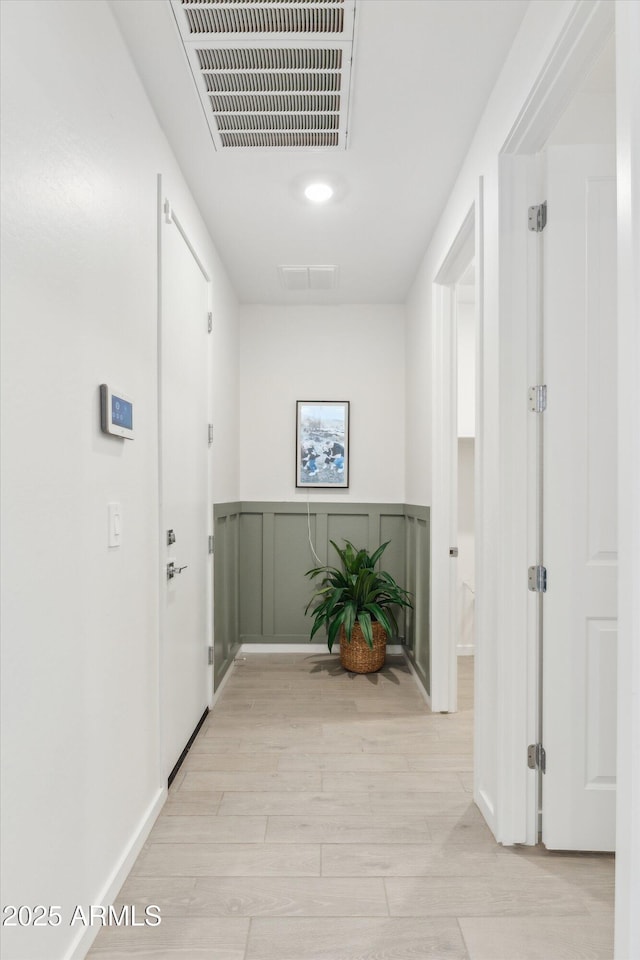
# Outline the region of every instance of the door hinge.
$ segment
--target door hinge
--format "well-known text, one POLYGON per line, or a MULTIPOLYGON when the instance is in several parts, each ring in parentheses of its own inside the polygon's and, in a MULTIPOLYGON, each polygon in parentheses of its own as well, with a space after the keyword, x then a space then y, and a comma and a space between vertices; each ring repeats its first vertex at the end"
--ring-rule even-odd
POLYGON ((546 771, 546 753, 544 747, 539 743, 528 745, 527 752, 527 760, 529 769, 539 769, 544 774, 546 771))
POLYGON ((208 552, 210 555, 214 553, 214 535, 209 535, 208 538, 208 552))
POLYGON ((212 312, 208 312, 207 317, 207 327, 208 333, 211 333, 213 328, 213 317, 212 312))
POLYGON ((530 206, 528 209, 528 230, 535 232, 542 232, 546 226, 547 220, 547 205, 546 201, 538 205, 530 206))
POLYGON ((208 646, 208 665, 213 665, 214 661, 214 653, 213 646, 208 646))
POLYGON ((214 435, 213 437, 214 426, 212 423, 208 423, 208 444, 210 447, 213 443, 214 435))
POLYGON ((545 593, 547 590, 547 570, 545 566, 541 565, 535 565, 528 568, 528 589, 532 592, 545 593))
POLYGON ((547 408, 547 385, 536 385, 529 388, 528 401, 529 399, 529 411, 536 413, 543 413, 547 408))

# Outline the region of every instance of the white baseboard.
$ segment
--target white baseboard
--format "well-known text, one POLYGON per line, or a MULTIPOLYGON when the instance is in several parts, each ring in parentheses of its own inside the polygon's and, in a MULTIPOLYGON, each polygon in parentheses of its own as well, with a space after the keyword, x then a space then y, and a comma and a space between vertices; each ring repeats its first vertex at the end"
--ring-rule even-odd
POLYGON ((235 658, 229 667, 216 690, 212 693, 209 704, 209 709, 211 710, 221 695, 223 690, 235 669, 235 658))
POLYGON ((457 656, 475 656, 475 644, 457 644, 456 650, 457 656))
MULTIPOLYGON (((241 645, 239 654, 256 653, 307 653, 311 655, 316 655, 320 653, 329 653, 326 644, 320 643, 297 644, 273 643, 247 643, 241 645)), ((388 644, 386 649, 389 654, 394 655, 403 653, 403 646, 400 644, 388 644)), ((333 653, 339 652, 340 647, 337 642, 333 647, 333 653)))
POLYGON ((479 808, 487 824, 495 837, 496 833, 496 825, 495 810, 494 806, 486 792, 481 789, 476 792, 474 789, 474 800, 479 808))
MULTIPOLYGON (((326 643, 242 643, 240 649, 240 654, 255 653, 303 653, 316 654, 325 652, 328 653, 326 643)), ((333 649, 338 649, 337 643, 333 649)))
MULTIPOLYGON (((132 835, 104 887, 102 893, 91 903, 107 906, 112 905, 150 833, 160 811, 167 797, 167 786, 157 791, 155 796, 132 835)), ((65 955, 65 960, 84 960, 94 940, 101 929, 99 924, 81 928, 76 938, 65 955)))
POLYGON ((402 649, 405 660, 413 676, 419 691, 428 706, 431 710, 431 698, 425 689, 421 680, 410 659, 406 654, 406 650, 402 649))

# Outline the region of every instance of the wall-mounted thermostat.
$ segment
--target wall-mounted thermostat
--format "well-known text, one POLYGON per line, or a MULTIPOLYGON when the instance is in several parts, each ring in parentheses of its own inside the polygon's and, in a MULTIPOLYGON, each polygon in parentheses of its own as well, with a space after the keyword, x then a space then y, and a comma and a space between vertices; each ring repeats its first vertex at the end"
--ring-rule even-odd
POLYGON ((101 383, 100 388, 101 412, 101 428, 103 432, 119 437, 130 439, 134 439, 133 414, 133 400, 125 394, 106 385, 101 383))

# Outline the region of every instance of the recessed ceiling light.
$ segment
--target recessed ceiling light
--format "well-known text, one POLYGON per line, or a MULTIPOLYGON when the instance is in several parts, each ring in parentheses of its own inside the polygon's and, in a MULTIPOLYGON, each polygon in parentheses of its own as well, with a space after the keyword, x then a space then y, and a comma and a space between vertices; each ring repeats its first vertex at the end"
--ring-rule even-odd
POLYGON ((304 193, 307 199, 315 203, 319 203, 326 202, 333 195, 333 191, 332 187, 325 183, 318 182, 310 184, 305 188, 304 193))

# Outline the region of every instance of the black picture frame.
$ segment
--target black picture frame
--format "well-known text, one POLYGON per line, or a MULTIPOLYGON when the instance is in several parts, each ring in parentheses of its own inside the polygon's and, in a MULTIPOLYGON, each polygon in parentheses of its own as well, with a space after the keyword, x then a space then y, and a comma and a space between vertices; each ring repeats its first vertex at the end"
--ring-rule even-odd
POLYGON ((336 401, 330 400, 316 401, 298 400, 296 404, 296 488, 344 489, 349 487, 349 435, 350 401, 336 401))

